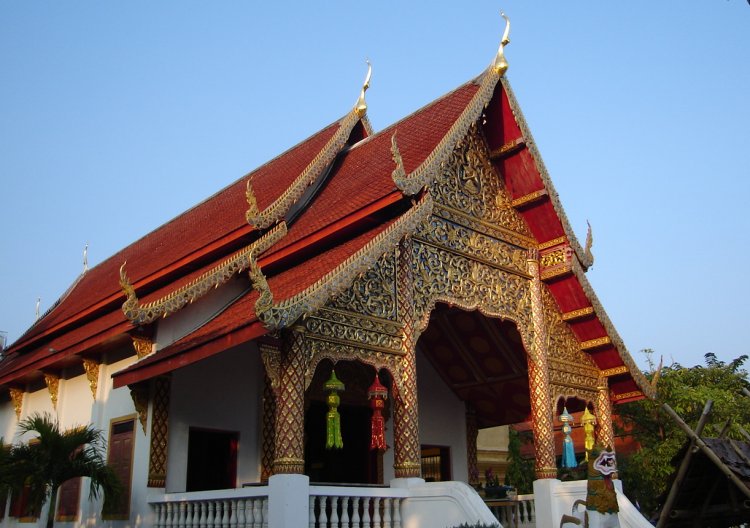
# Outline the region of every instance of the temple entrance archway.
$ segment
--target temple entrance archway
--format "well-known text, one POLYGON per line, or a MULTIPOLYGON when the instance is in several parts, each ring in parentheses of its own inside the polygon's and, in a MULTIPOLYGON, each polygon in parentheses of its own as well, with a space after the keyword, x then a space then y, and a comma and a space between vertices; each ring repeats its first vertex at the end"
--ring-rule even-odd
POLYGON ((473 408, 479 428, 511 424, 528 420, 531 412, 529 389, 527 355, 515 322, 485 316, 478 311, 467 311, 439 303, 431 313, 429 324, 420 337, 417 347, 459 399, 465 402, 473 408))

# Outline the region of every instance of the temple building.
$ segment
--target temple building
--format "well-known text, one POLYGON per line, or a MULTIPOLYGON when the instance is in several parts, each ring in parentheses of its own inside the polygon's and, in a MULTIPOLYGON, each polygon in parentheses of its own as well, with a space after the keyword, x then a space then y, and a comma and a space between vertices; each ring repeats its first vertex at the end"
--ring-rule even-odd
MULTIPOLYGON (((554 426, 561 400, 572 413, 589 409, 596 419, 596 440, 613 444, 612 405, 650 396, 653 390, 632 359, 585 275, 593 260, 590 235, 582 245, 572 229, 505 74, 507 66, 502 47, 486 71, 382 131, 374 131, 367 117, 366 82, 353 109, 321 130, 79 276, 57 303, 5 351, 0 366, 0 437, 15 439, 19 421, 35 412, 50 412, 64 427, 89 422, 104 431, 109 443, 108 460, 116 467, 128 495, 117 512, 101 518, 100 504, 89 502, 85 484, 69 481, 56 506, 59 525, 109 524, 113 526, 337 526, 342 521, 378 526, 449 526, 493 518, 469 485, 477 484, 477 436, 479 429, 530 421, 533 430, 536 476, 540 483, 557 479, 554 426)), ((15 526, 24 516, 22 500, 7 503, 0 526, 15 526)))

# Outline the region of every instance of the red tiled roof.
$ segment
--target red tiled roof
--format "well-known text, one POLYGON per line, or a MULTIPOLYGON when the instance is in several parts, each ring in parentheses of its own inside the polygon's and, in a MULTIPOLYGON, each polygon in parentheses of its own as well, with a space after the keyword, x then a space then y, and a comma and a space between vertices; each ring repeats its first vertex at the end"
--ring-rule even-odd
POLYGON ((240 230, 250 231, 244 215, 247 208, 245 188, 249 175, 253 180, 253 186, 258 204, 262 207, 277 198, 304 169, 339 128, 337 121, 329 126, 225 188, 203 202, 160 227, 93 268, 83 275, 73 289, 67 293, 51 311, 34 325, 15 343, 10 347, 9 352, 22 348, 35 338, 108 298, 116 297, 109 302, 121 304, 123 300, 119 285, 119 267, 127 260, 127 271, 134 284, 174 263, 203 249, 219 240, 240 230))

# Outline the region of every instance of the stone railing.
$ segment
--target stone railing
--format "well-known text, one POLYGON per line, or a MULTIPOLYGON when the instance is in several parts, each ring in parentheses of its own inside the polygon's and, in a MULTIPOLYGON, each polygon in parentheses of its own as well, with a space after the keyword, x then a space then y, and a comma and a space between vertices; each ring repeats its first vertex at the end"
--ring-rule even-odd
POLYGON ((485 502, 494 515, 504 528, 532 528, 536 527, 534 494, 527 495, 519 495, 512 499, 494 500, 486 500, 485 502))
POLYGON ((268 487, 262 486, 245 488, 168 494, 157 500, 151 500, 154 517, 153 525, 157 528, 268 528, 268 487))
POLYGON ((407 490, 403 489, 384 487, 355 487, 319 486, 311 485, 310 489, 309 506, 309 528, 402 528, 401 506, 408 494, 407 490))

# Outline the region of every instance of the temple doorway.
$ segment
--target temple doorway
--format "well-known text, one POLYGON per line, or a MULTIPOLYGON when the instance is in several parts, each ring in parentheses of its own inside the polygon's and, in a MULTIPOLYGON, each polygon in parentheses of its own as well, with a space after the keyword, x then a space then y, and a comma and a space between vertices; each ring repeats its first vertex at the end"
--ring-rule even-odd
POLYGON ((331 362, 325 361, 320 363, 306 395, 305 430, 305 474, 309 476, 311 482, 359 484, 383 484, 383 457, 381 452, 369 450, 371 433, 370 422, 372 414, 367 397, 367 390, 374 377, 375 369, 357 362, 341 361, 335 364, 336 376, 345 384, 345 390, 339 393, 341 402, 338 408, 343 445, 341 449, 326 449, 326 423, 328 408, 326 401, 325 381, 329 379, 333 366, 331 362))
POLYGON ((186 492, 220 489, 230 489, 236 486, 238 432, 221 431, 198 428, 189 428, 186 492))

